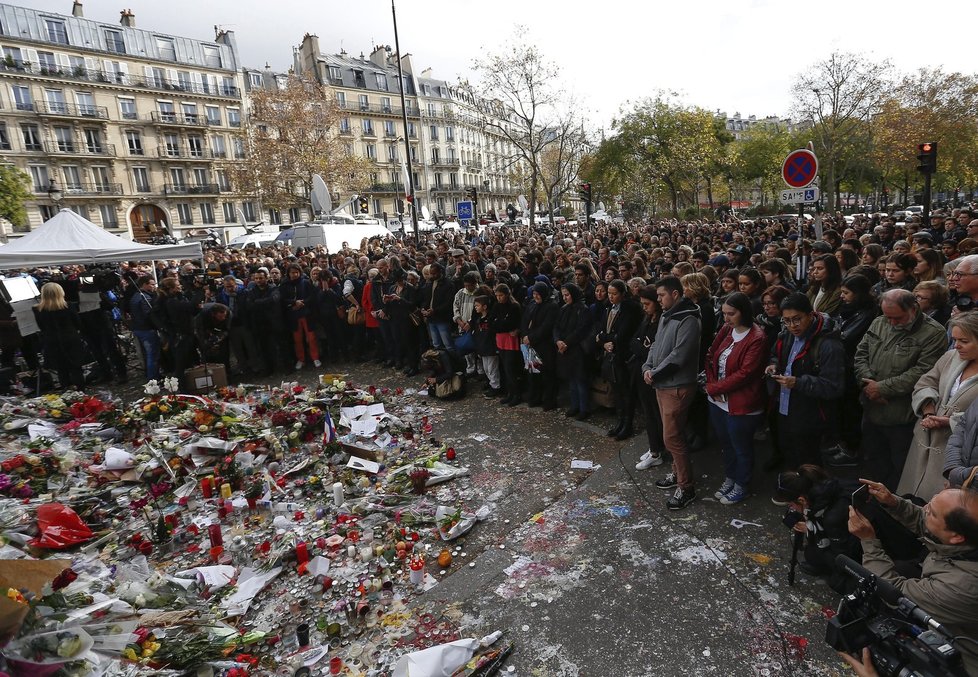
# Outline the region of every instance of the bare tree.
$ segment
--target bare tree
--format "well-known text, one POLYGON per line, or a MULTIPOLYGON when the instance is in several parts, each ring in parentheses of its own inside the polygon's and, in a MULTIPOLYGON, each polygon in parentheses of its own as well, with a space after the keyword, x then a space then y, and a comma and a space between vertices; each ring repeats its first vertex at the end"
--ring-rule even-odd
MULTIPOLYGON (((530 226, 534 223, 538 192, 540 188, 541 166, 543 150, 555 141, 554 129, 555 109, 559 104, 558 68, 544 57, 532 44, 525 29, 518 28, 516 35, 507 45, 507 50, 475 61, 474 68, 480 74, 481 82, 472 93, 481 102, 482 124, 486 131, 502 138, 513 151, 505 159, 505 168, 512 171, 523 164, 523 171, 515 172, 526 177, 526 184, 529 190, 530 226)), ((462 84, 472 90, 471 86, 462 84)))
POLYGON ((242 132, 247 150, 245 160, 234 167, 233 176, 237 192, 259 196, 265 206, 278 209, 283 209, 307 202, 311 189, 312 174, 320 174, 328 186, 341 192, 361 190, 367 185, 369 165, 364 158, 356 157, 337 135, 341 112, 332 91, 323 85, 292 75, 283 89, 262 89, 252 92, 250 100, 250 114, 242 132))
POLYGON ((828 58, 817 63, 800 74, 792 92, 795 99, 796 112, 804 119, 811 120, 814 126, 815 152, 819 156, 820 170, 825 172, 825 186, 832 197, 832 209, 838 208, 840 177, 845 176, 848 162, 859 155, 853 152, 857 146, 867 143, 865 123, 878 111, 891 87, 891 66, 888 61, 874 62, 855 54, 834 51, 828 58))
POLYGON ((551 226, 555 225, 555 205, 561 202, 561 198, 573 188, 578 178, 582 160, 590 144, 584 131, 584 122, 576 115, 574 106, 569 106, 567 111, 550 130, 552 140, 543 150, 539 159, 539 177, 542 190, 548 201, 548 209, 551 226))

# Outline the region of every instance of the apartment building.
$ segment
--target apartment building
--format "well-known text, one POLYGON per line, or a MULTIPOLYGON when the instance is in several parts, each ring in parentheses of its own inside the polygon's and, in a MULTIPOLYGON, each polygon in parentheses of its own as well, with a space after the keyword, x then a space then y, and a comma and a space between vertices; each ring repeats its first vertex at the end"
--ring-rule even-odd
POLYGON ((406 190, 406 148, 409 144, 418 206, 442 216, 454 215, 456 202, 465 199, 468 189, 475 188, 478 195, 478 212, 494 210, 502 214, 507 204, 516 202, 516 190, 510 180, 509 159, 514 154, 503 138, 487 132, 483 126, 480 104, 464 91, 432 76, 430 69, 416 74, 411 55, 401 57, 407 121, 405 129, 400 101, 396 56, 388 46, 377 46, 369 56, 352 57, 343 50, 338 54, 322 54, 317 35, 306 34, 295 54, 294 72, 333 88, 339 105, 346 113, 341 119, 338 132, 346 141, 348 152, 370 159, 375 166, 367 192, 369 209, 375 216, 400 214, 406 190))
POLYGON ((118 23, 85 19, 81 2, 75 1, 70 15, 0 4, 0 161, 15 166, 30 174, 34 199, 27 204, 29 220, 0 236, 13 237, 38 225, 65 206, 106 229, 142 241, 167 232, 182 238, 197 229, 240 225, 260 219, 255 201, 235 195, 228 171, 229 164, 245 156, 239 132, 242 122, 242 75, 233 32, 219 31, 212 42, 137 28, 133 12, 123 9, 118 23))

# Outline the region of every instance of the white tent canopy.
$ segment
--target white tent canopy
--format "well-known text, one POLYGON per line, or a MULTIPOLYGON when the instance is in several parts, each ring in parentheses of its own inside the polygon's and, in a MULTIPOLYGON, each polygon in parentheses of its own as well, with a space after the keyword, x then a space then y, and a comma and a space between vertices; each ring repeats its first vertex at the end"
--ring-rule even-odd
POLYGON ((59 213, 31 232, 18 239, 0 247, 0 270, 56 265, 109 263, 127 261, 145 261, 167 259, 200 259, 202 255, 200 243, 172 245, 151 245, 134 242, 110 233, 68 209, 62 209, 59 213))

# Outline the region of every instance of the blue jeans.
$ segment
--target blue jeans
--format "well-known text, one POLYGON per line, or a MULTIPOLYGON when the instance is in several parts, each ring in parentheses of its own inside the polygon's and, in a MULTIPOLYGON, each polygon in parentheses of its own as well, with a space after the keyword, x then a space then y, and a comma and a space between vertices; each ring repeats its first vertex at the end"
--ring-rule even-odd
POLYGON ((754 459, 754 434, 758 426, 763 419, 763 414, 743 415, 732 415, 710 402, 709 411, 710 419, 721 445, 725 475, 745 490, 751 481, 754 459))
POLYGON ((590 401, 589 403, 590 389, 589 384, 586 378, 576 378, 572 377, 569 381, 569 393, 570 409, 585 413, 590 412, 590 401))
POLYGON ((437 349, 442 349, 454 352, 455 347, 451 337, 451 333, 450 324, 446 322, 438 322, 428 321, 428 328, 430 339, 433 347, 437 349))
POLYGON ((148 380, 158 379, 159 375, 159 361, 161 349, 161 343, 157 331, 153 330, 133 330, 134 335, 140 343, 145 359, 146 376, 148 380))

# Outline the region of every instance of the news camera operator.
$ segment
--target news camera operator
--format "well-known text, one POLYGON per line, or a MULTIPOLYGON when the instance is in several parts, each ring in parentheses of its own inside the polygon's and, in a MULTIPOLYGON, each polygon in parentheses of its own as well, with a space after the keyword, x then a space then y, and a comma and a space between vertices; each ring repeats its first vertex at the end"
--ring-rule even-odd
MULTIPOLYGON (((937 494, 923 508, 893 494, 881 483, 860 479, 868 488, 869 494, 895 519, 919 538, 928 552, 922 564, 922 573, 919 579, 907 578, 898 573, 890 554, 885 550, 871 523, 861 512, 849 506, 848 531, 860 540, 863 552, 862 565, 872 573, 896 587, 900 594, 913 602, 947 629, 958 640, 954 643, 961 654, 965 668, 970 675, 978 675, 978 493, 957 489, 946 489, 937 494)), ((869 655, 865 650, 861 659, 844 656, 860 675, 875 675, 875 669, 868 665, 869 655)))
POLYGON ((209 303, 203 305, 199 313, 194 317, 193 326, 198 349, 204 363, 219 363, 224 365, 226 374, 230 374, 230 352, 229 339, 231 327, 231 321, 229 307, 219 303, 209 303))

